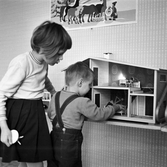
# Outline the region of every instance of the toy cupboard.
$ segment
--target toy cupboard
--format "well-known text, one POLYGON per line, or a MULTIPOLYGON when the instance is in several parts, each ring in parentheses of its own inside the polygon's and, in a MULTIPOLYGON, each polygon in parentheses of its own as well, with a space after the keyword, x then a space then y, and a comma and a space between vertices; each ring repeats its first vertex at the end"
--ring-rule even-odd
POLYGON ((124 104, 127 108, 126 112, 121 111, 113 117, 114 120, 131 121, 141 123, 145 123, 152 124, 161 123, 166 121, 166 106, 167 100, 166 95, 167 89, 166 84, 167 86, 167 70, 149 67, 144 67, 115 61, 110 59, 100 58, 89 58, 83 61, 94 71, 94 79, 92 87, 90 91, 87 96, 93 100, 99 107, 103 107, 110 101, 117 103, 124 104))

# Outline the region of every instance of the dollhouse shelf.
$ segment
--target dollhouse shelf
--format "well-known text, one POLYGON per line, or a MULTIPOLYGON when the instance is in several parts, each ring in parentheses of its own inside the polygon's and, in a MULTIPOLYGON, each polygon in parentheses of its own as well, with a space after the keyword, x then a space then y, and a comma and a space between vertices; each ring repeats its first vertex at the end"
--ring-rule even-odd
MULTIPOLYGON (((99 123, 103 123, 107 125, 118 126, 127 127, 136 128, 145 129, 152 130, 156 130, 164 132, 167 132, 167 123, 159 124, 150 124, 138 122, 134 122, 130 121, 118 120, 110 119, 106 121, 102 121, 99 123)), ((88 120, 86 121, 94 122, 96 121, 88 120)))
POLYGON ((95 102, 97 106, 102 107, 106 105, 110 101, 120 104, 126 105, 126 112, 121 112, 114 115, 112 121, 106 121, 107 124, 137 127, 141 128, 154 129, 160 130, 161 128, 160 124, 167 122, 167 86, 167 70, 130 64, 122 62, 115 61, 110 59, 98 58, 89 58, 83 61, 94 71, 95 78, 91 90, 88 94, 88 97, 95 102), (132 77, 136 83, 126 85, 121 85, 119 77, 121 73, 126 79, 128 82, 132 77), (133 86, 136 84, 137 87, 133 86))
POLYGON ((164 125, 160 126, 159 124, 155 125, 149 124, 135 123, 129 122, 115 121, 106 121, 105 123, 109 125, 113 125, 127 127, 140 128, 144 129, 157 130, 161 130, 161 129, 163 126, 164 125))

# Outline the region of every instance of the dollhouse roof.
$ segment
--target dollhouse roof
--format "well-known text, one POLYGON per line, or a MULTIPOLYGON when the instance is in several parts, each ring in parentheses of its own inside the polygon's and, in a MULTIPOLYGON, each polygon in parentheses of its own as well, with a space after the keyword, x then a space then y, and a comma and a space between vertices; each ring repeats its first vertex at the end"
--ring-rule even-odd
POLYGON ((136 64, 132 64, 125 62, 118 61, 110 59, 103 58, 97 57, 93 57, 95 58, 89 58, 86 60, 92 59, 93 60, 97 60, 101 61, 114 63, 119 64, 131 66, 142 68, 150 69, 155 70, 159 70, 157 71, 162 70, 167 71, 167 69, 163 69, 151 67, 138 65, 136 64))

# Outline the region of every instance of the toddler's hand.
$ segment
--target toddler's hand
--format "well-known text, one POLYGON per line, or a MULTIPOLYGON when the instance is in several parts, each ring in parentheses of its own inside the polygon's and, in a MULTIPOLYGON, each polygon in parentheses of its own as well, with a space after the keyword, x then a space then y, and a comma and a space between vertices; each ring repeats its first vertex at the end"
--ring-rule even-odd
POLYGON ((116 114, 125 115, 127 114, 126 107, 126 106, 121 104, 117 104, 118 107, 119 105, 119 108, 116 112, 116 114))
POLYGON ((121 104, 118 104, 120 108, 119 112, 121 109, 121 111, 125 111, 126 110, 126 106, 121 104))

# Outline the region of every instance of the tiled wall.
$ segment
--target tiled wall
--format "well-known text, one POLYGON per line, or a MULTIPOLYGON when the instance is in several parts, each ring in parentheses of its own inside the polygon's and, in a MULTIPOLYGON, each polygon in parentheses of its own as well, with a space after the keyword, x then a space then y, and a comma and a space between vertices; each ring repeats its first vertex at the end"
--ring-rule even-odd
POLYGON ((130 127, 124 127, 111 125, 107 125, 103 123, 85 122, 83 130, 84 135, 83 152, 83 167, 166 167, 167 163, 167 133, 154 130, 141 129, 130 127))

